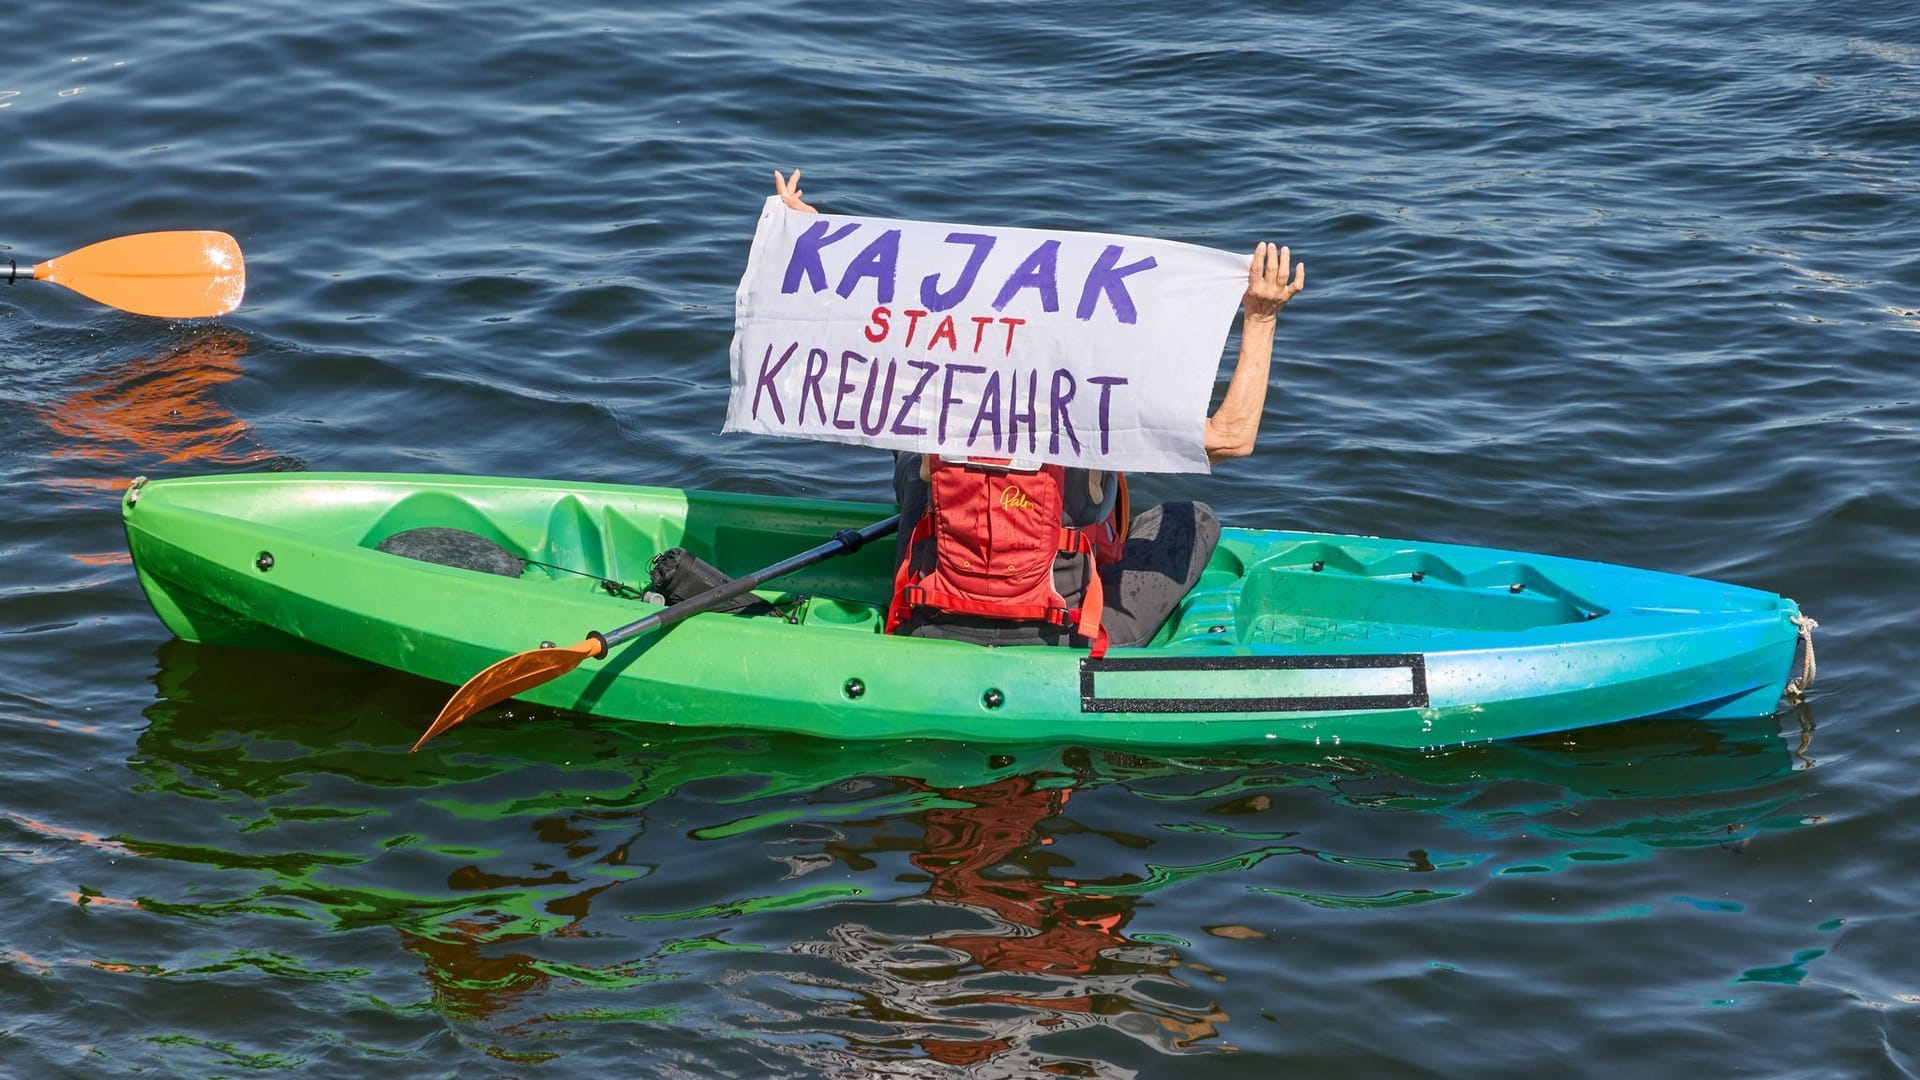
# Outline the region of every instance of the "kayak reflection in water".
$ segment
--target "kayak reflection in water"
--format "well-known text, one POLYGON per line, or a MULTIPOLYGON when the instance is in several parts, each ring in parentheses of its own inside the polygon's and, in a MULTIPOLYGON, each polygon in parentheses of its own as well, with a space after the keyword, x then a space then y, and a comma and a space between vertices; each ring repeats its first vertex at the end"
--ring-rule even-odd
MULTIPOLYGON (((996 578, 973 593, 951 585, 971 579, 953 572, 954 551, 988 551, 1017 519, 1003 512, 1006 486, 961 478, 949 486, 934 483, 934 464, 923 455, 896 452, 893 480, 901 515, 895 562, 901 568, 891 632, 996 645, 1063 644, 1134 646, 1146 643, 1200 577, 1220 536, 1220 523, 1210 507, 1198 501, 1167 502, 1130 516, 1124 475, 1079 468, 1057 470, 1060 527, 1087 538, 1079 548, 1063 547, 1052 554, 1051 583, 1041 579, 1018 601, 1009 601, 1001 556, 991 556, 996 578), (936 503, 941 528, 917 527, 936 503), (1054 617, 1035 616, 1035 600, 1054 617)), ((1304 286, 1304 264, 1293 264, 1289 248, 1261 242, 1250 259, 1237 363, 1221 404, 1205 421, 1204 446, 1210 464, 1251 454, 1255 445, 1268 389, 1277 314, 1304 286)), ((774 171, 775 190, 786 207, 805 213, 819 212, 802 197, 797 169, 789 176, 774 171)), ((1044 558, 1053 545, 1042 541, 1031 558, 1044 558)), ((979 471, 977 464, 951 466, 954 473, 979 471)), ((1044 564, 1035 564, 1031 573, 1044 576, 1044 564)), ((989 467, 1005 474, 1004 463, 989 467)))

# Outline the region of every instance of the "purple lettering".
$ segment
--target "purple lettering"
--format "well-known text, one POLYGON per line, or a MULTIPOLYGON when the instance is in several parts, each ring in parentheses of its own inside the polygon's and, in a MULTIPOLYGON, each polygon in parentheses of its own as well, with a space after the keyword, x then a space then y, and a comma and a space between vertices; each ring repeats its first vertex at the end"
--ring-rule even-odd
POLYGON ((796 426, 804 427, 808 391, 811 390, 816 407, 822 421, 828 420, 819 383, 827 371, 829 359, 826 351, 816 347, 808 351, 807 362, 800 388, 800 404, 796 418, 796 426))
POLYGON ((1118 322, 1131 325, 1137 321, 1137 312, 1123 281, 1126 276, 1153 268, 1158 264, 1152 255, 1126 266, 1116 268, 1116 264, 1123 253, 1121 245, 1108 245, 1088 274, 1076 311, 1076 318, 1082 321, 1090 321, 1100 294, 1105 293, 1114 309, 1118 322))
POLYGON ((1071 421, 1068 408, 1076 392, 1075 381, 1070 371, 1059 367, 1053 372, 1050 422, 1052 430, 1050 435, 1049 454, 1060 454, 1060 437, 1063 430, 1071 443, 1074 455, 1080 456, 1081 447, 1071 421))
POLYGON ((1040 244, 1009 276, 991 305, 996 311, 1001 310, 1023 289, 1032 288, 1040 292, 1043 309, 1048 312, 1058 311, 1057 262, 1060 240, 1047 240, 1040 244))
POLYGON ((860 278, 872 278, 875 283, 877 303, 888 304, 893 300, 901 231, 890 228, 877 237, 848 264, 836 291, 843 298, 849 298, 860 278))
POLYGON ((943 291, 938 288, 936 273, 926 276, 921 282, 920 299, 932 312, 944 312, 956 307, 967 295, 974 283, 981 267, 997 239, 993 235, 955 232, 946 236, 946 242, 971 245, 973 249, 956 282, 950 289, 943 291))
POLYGON ((902 435, 925 435, 927 430, 923 427, 907 426, 903 423, 907 415, 917 404, 933 375, 939 371, 939 365, 919 360, 907 360, 907 367, 922 369, 923 373, 913 389, 903 399, 899 410, 891 427, 891 433, 902 435))
POLYGON ((1098 418, 1100 437, 1100 452, 1104 455, 1110 451, 1110 399, 1112 386, 1125 385, 1129 382, 1128 378, 1115 376, 1091 376, 1087 381, 1100 387, 1098 418))
POLYGON ((750 416, 756 419, 763 391, 767 396, 778 423, 785 424, 784 412, 773 380, 799 347, 797 341, 786 349, 778 362, 769 367, 768 363, 772 357, 772 345, 768 345, 757 381, 750 416))
POLYGON ((830 222, 823 219, 810 226, 796 241, 783 280, 781 294, 791 294, 798 290, 800 278, 804 275, 812 291, 816 293, 826 288, 825 271, 820 259, 820 249, 847 236, 859 227, 858 223, 849 223, 829 235, 830 222))
MULTIPOLYGON (((872 363, 867 357, 852 350, 843 350, 839 367, 839 377, 836 388, 835 405, 831 422, 836 429, 851 430, 856 426, 855 421, 841 419, 840 411, 849 391, 855 389, 856 384, 848 379, 848 368, 850 360, 865 364, 872 363)), ((869 383, 869 395, 870 397, 872 380, 870 372, 869 383)))
POLYGON ((1001 431, 1000 405, 1001 401, 1000 372, 995 371, 989 377, 967 439, 967 445, 970 450, 976 441, 983 422, 991 421, 992 447, 997 451, 1000 445, 1001 431))
POLYGON ((885 427, 888 411, 893 393, 897 368, 897 361, 890 360, 886 366, 885 382, 877 415, 872 410, 875 388, 879 380, 877 359, 871 368, 860 414, 860 430, 868 436, 879 435, 885 427))
POLYGON ((948 418, 951 405, 959 403, 963 399, 953 396, 953 385, 956 374, 979 374, 987 371, 983 366, 967 364, 946 364, 941 407, 937 427, 936 440, 943 445, 946 443, 948 418))
POLYGON ((1017 441, 1021 420, 1025 421, 1028 434, 1027 454, 1037 453, 1037 391, 1038 369, 1029 372, 1027 406, 1023 413, 1019 408, 1018 381, 1017 374, 1009 380, 1006 454, 1018 454, 1017 441))

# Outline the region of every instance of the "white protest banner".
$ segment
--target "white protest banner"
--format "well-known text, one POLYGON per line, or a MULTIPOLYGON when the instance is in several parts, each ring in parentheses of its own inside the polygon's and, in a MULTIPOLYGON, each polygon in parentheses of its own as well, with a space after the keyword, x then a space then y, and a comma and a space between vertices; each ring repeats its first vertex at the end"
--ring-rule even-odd
POLYGON ((732 392, 725 429, 954 456, 994 457, 1143 472, 1205 472, 1204 423, 1224 342, 1247 281, 1249 256, 1184 243, 1080 232, 986 227, 805 213, 767 199, 738 292, 731 356, 732 392))

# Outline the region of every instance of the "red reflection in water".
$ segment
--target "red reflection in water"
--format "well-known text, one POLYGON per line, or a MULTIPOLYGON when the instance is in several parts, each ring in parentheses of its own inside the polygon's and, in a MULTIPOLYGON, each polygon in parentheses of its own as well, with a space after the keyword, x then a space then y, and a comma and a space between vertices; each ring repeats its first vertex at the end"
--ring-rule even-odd
POLYGON ((1040 822, 1060 814, 1071 794, 1070 788, 1043 789, 1031 776, 1014 776, 983 786, 942 792, 945 797, 972 803, 968 807, 930 810, 926 816, 925 849, 910 861, 933 876, 928 897, 989 910, 1008 924, 1033 930, 1032 935, 958 934, 937 937, 938 944, 963 951, 988 970, 1081 973, 1092 970, 1102 951, 1126 942, 1118 932, 1131 910, 1105 898, 1079 897, 1070 905, 1048 887, 1055 883, 1044 876, 996 874, 991 871, 1044 841, 1039 834, 1040 822))
MULTIPOLYGON (((1053 852, 1047 822, 1061 818, 1072 793, 1064 776, 1021 775, 974 787, 935 789, 900 779, 947 804, 915 814, 920 832, 910 839, 883 828, 843 832, 821 850, 856 871, 874 869, 873 855, 900 851, 930 879, 924 893, 899 902, 941 904, 972 913, 990 926, 903 937, 847 922, 830 929, 826 940, 795 943, 794 953, 830 958, 846 975, 795 975, 800 981, 842 988, 856 1000, 848 1015, 887 1026, 884 1034, 848 1038, 848 1049, 858 1057, 903 1064, 915 1059, 960 1068, 1026 1069, 1036 1076, 1086 1065, 1092 1060, 1050 1055, 1037 1040, 1077 1029, 1108 1027, 1166 1053, 1218 1038, 1227 1016, 1216 1007, 1190 1009, 1165 1000, 1183 987, 1172 975, 1179 956, 1132 941, 1124 933, 1138 898, 1059 889, 1070 861, 1053 852), (1018 990, 997 980, 1009 972, 1040 981, 1018 990), (926 945, 945 951, 952 960, 929 962, 926 945)), ((429 935, 402 929, 401 943, 420 958, 437 1010, 466 1021, 498 1020, 567 982, 622 988, 676 977, 657 955, 602 963, 565 962, 514 945, 593 935, 587 924, 594 902, 619 884, 573 868, 582 859, 613 867, 628 861, 627 843, 597 851, 596 834, 570 817, 549 817, 533 826, 540 839, 565 851, 565 864, 537 864, 525 873, 493 873, 471 864, 453 871, 446 882, 451 892, 502 898, 503 904, 436 923, 429 935)), ((544 1013, 502 1026, 504 1036, 538 1038, 555 1020, 544 1013)))
MULTIPOLYGON (((1044 1038, 1079 1029, 1108 1028, 1168 1053, 1218 1038, 1227 1015, 1216 1007, 1194 1009, 1173 1004, 1186 988, 1172 973, 1183 961, 1169 950, 1130 939, 1122 931, 1134 915, 1136 896, 1105 894, 1068 879, 1072 861, 1054 850, 1047 821, 1062 818, 1073 790, 1059 783, 1068 777, 1022 775, 972 787, 932 789, 908 782, 949 804, 919 814, 923 830, 907 858, 932 879, 919 901, 949 905, 982 917, 989 927, 901 936, 853 922, 835 926, 824 941, 798 943, 795 952, 832 958, 849 976, 809 976, 804 980, 846 991, 858 1000, 848 1015, 892 1029, 887 1035, 847 1037, 854 1053, 898 1064, 920 1058, 954 1067, 983 1067, 1024 1075, 1105 1073, 1112 1063, 1049 1053, 1044 1038), (1031 988, 1010 989, 1002 977, 1011 973, 1036 979, 1031 988), (928 945, 953 955, 947 963, 932 959, 928 945)), ((871 852, 899 849, 899 841, 878 835, 869 846, 830 842, 825 849, 852 868, 872 868, 871 852)), ((1130 847, 1147 845, 1143 838, 1113 837, 1130 847)))

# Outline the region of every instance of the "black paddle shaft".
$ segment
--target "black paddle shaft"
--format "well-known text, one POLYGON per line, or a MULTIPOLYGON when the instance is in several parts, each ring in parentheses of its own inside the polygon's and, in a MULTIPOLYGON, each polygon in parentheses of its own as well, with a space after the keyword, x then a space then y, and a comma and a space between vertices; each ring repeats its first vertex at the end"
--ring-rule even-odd
POLYGON ((841 530, 832 540, 757 571, 721 584, 634 622, 605 633, 593 632, 587 636, 599 643, 598 657, 605 657, 610 648, 641 634, 672 626, 689 617, 706 612, 721 603, 751 590, 766 582, 831 557, 854 552, 869 542, 892 534, 900 527, 900 518, 898 514, 858 530, 841 530))

